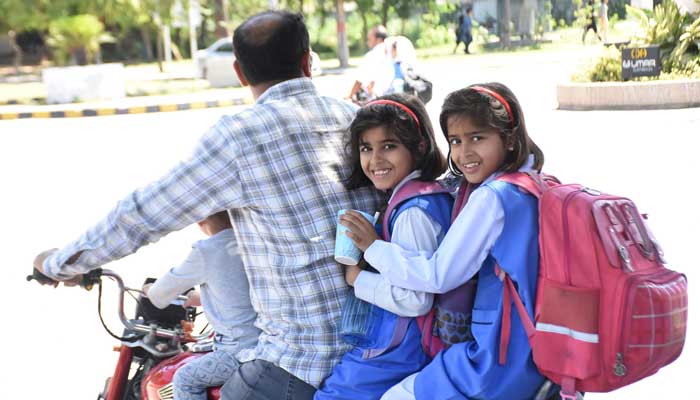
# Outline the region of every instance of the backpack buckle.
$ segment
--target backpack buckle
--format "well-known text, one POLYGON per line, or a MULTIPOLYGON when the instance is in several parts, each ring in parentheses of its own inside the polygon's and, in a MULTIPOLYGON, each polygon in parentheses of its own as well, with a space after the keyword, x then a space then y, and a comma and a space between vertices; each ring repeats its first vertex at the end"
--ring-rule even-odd
POLYGON ((505 278, 505 271, 504 271, 500 268, 498 264, 497 263, 494 267, 494 271, 497 276, 499 279, 499 280, 503 282, 505 278))

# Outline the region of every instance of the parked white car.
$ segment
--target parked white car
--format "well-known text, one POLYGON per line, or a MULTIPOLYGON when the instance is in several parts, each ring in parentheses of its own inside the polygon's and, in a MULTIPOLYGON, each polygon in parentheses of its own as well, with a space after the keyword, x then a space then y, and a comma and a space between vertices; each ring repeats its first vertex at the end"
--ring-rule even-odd
MULTIPOLYGON (((218 40, 207 48, 196 52, 195 59, 198 77, 208 80, 212 87, 240 86, 240 83, 233 69, 234 56, 232 42, 230 38, 223 38, 218 40)), ((322 73, 320 58, 313 50, 311 53, 312 59, 311 64, 312 76, 316 76, 322 73)))

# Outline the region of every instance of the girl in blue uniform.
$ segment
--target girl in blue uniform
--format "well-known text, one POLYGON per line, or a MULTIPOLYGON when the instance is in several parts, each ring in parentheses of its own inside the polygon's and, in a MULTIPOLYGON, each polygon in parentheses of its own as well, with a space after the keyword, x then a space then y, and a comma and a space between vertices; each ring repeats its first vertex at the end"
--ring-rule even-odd
POLYGON ((340 219, 352 232, 348 234, 360 249, 365 250, 365 259, 392 284, 409 289, 442 294, 478 275, 477 292, 472 317, 472 340, 454 345, 438 354, 423 370, 407 378, 386 393, 382 399, 460 399, 517 400, 532 399, 544 381, 533 362, 527 337, 517 313, 511 313, 510 341, 504 351, 505 363, 499 362, 501 323, 503 307, 503 283, 495 272, 495 265, 510 275, 531 317, 533 313, 538 267, 538 211, 536 199, 513 185, 496 179, 502 174, 519 171, 539 171, 543 163, 543 153, 528 136, 521 107, 512 92, 502 84, 492 83, 471 86, 452 93, 444 100, 439 122, 449 144, 449 165, 452 172, 464 177, 455 206, 459 214, 438 249, 432 254, 413 251, 379 240, 369 225, 350 214, 340 219))
MULTIPOLYGON (((453 198, 433 180, 447 169, 446 161, 436 144, 432 127, 423 104, 417 97, 403 94, 391 94, 379 98, 361 108, 351 125, 348 145, 354 170, 345 185, 350 189, 372 185, 387 194, 389 209, 382 212, 377 229, 383 232, 391 242, 402 248, 431 254, 437 247, 449 228, 453 198)), ((420 290, 411 290, 393 286, 380 274, 349 265, 346 269, 346 280, 354 289, 354 296, 371 304, 369 337, 365 344, 354 348, 345 355, 316 393, 315 399, 377 400, 390 388, 424 367, 430 360, 421 348, 421 336, 414 317, 427 313, 433 305, 433 295, 420 290)))

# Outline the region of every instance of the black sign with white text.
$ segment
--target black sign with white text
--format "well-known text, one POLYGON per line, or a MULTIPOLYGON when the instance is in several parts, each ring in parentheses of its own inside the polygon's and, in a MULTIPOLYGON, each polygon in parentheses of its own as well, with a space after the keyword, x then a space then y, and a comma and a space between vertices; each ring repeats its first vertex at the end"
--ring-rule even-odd
POLYGON ((651 47, 629 48, 622 48, 622 79, 627 80, 631 78, 643 76, 659 76, 661 71, 661 64, 659 46, 649 46, 651 47))

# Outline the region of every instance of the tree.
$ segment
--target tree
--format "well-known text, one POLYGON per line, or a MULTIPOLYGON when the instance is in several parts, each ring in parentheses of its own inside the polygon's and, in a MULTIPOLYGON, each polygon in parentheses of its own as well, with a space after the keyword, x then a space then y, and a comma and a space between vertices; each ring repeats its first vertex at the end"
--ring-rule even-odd
POLYGON ((11 46, 15 52, 14 66, 17 74, 23 58, 22 50, 15 41, 16 33, 29 30, 37 30, 42 31, 47 30, 50 18, 60 16, 63 12, 60 7, 66 7, 66 1, 62 0, 56 0, 54 3, 49 0, 37 0, 30 2, 23 0, 4 0, 0 2, 0 32, 5 32, 8 36, 11 46))
MULTIPOLYGON (((359 14, 362 21, 362 39, 366 38, 369 31, 368 16, 372 14, 374 10, 374 6, 375 2, 371 0, 356 0, 357 9, 359 14)), ((366 43, 363 45, 366 46, 366 43)))
POLYGON ((79 15, 54 19, 49 25, 49 37, 48 44, 55 50, 54 54, 57 61, 63 64, 67 63, 72 64, 84 65, 94 60, 99 53, 99 49, 100 43, 108 39, 105 35, 104 26, 94 15, 84 14, 79 15))
POLYGON ((507 48, 511 45, 510 39, 511 11, 510 4, 510 0, 503 0, 503 6, 501 15, 500 28, 500 42, 502 47, 507 48))
POLYGON ((340 64, 342 68, 348 67, 349 63, 349 48, 347 40, 347 34, 345 26, 345 21, 344 0, 337 0, 336 4, 337 14, 337 24, 338 46, 338 56, 340 64))
POLYGON ((216 24, 215 33, 217 37, 227 37, 231 36, 230 25, 228 11, 228 0, 215 0, 215 16, 216 24))

